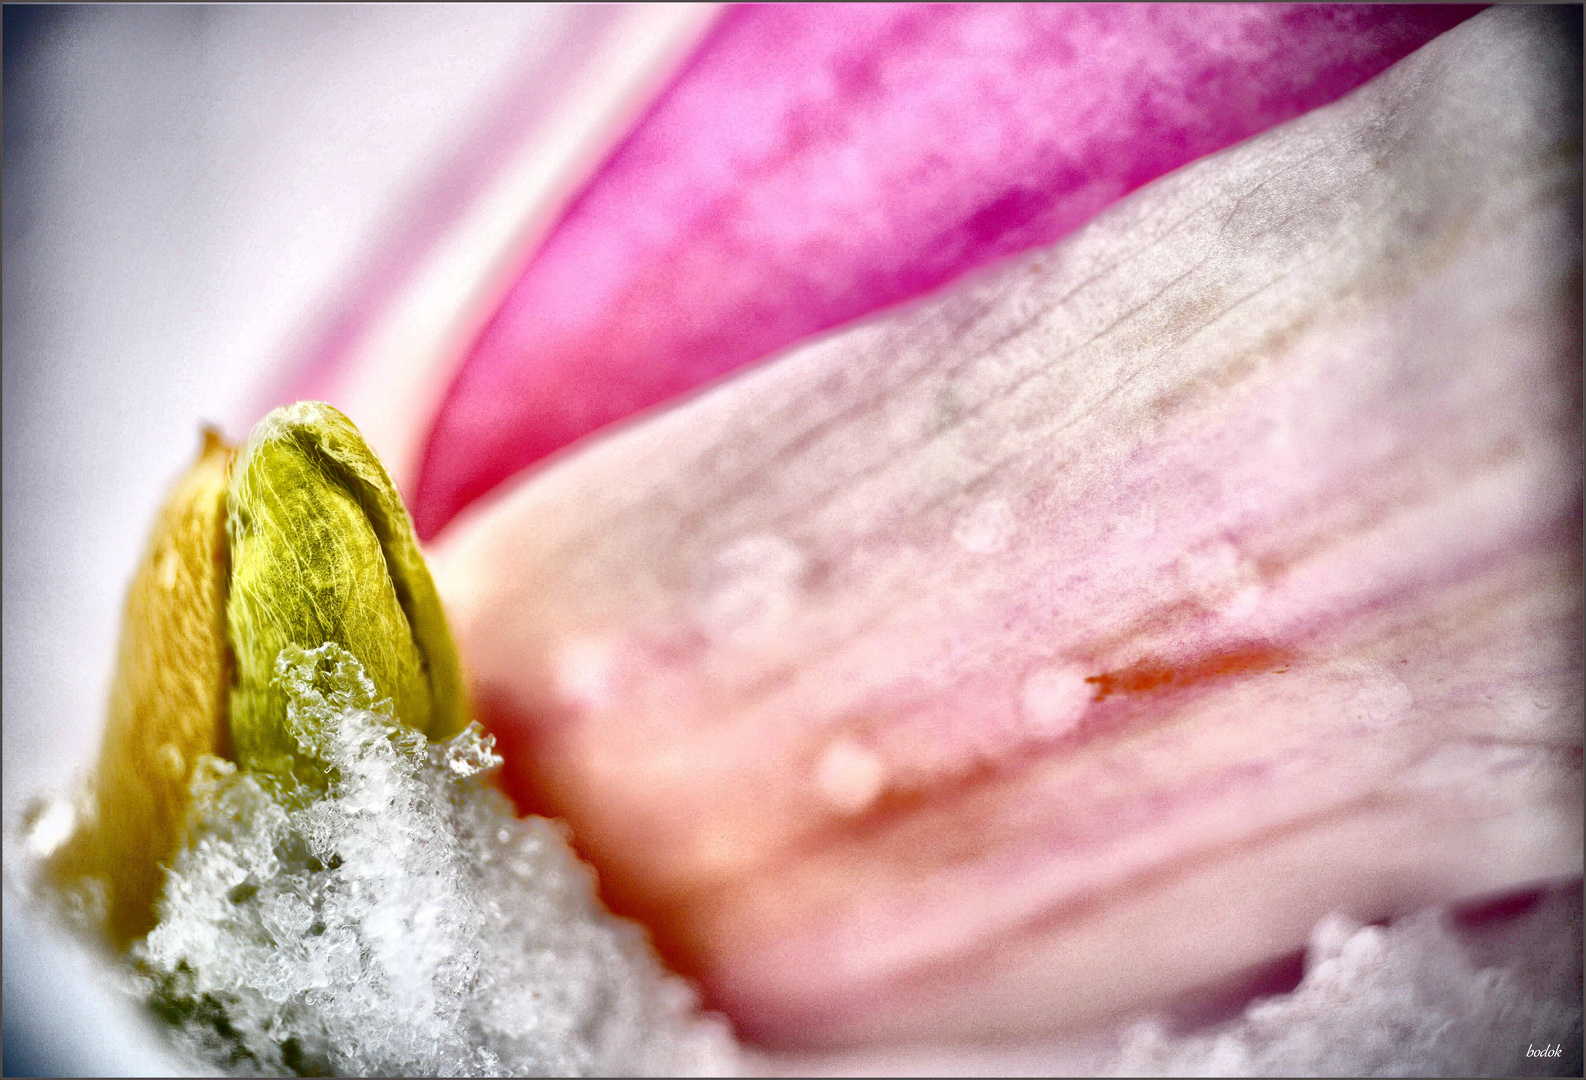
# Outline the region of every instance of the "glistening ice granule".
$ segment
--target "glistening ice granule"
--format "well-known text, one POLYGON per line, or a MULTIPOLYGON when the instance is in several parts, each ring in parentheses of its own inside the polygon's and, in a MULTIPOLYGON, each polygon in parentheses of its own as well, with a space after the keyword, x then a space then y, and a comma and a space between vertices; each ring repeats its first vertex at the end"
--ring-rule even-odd
POLYGON ((395 722, 354 657, 328 643, 315 650, 283 649, 276 672, 291 694, 287 721, 303 752, 324 767, 324 781, 278 781, 208 758, 195 778, 190 839, 172 868, 159 909, 160 923, 133 952, 150 1000, 188 1051, 214 1067, 241 1074, 326 1073, 365 1075, 668 1075, 729 1073, 735 1070, 735 1048, 726 1022, 700 1013, 688 985, 663 971, 639 927, 606 914, 595 895, 592 877, 552 821, 517 820, 507 799, 482 781, 501 761, 475 725, 443 745, 395 722))

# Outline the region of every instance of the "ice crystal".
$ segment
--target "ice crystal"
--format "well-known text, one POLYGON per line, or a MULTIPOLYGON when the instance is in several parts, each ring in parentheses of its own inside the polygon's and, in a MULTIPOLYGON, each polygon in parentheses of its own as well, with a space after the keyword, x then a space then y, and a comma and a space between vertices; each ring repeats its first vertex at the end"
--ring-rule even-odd
POLYGON ((174 1025, 179 1042, 208 1063, 239 1073, 484 1075, 693 1074, 732 1071, 733 1045, 725 1023, 699 1013, 687 984, 661 970, 641 929, 603 912, 591 877, 554 822, 516 819, 507 800, 483 780, 501 761, 477 725, 437 746, 395 721, 354 657, 331 643, 315 650, 283 649, 275 673, 289 694, 288 727, 317 773, 281 781, 208 758, 196 777, 188 843, 169 874, 157 926, 135 952, 154 1009, 174 1025))
POLYGON ((1425 910, 1386 927, 1359 924, 1340 915, 1327 916, 1312 930, 1304 980, 1293 992, 1251 1003, 1239 1020, 1206 1033, 1175 1037, 1159 1019, 1138 1023, 1122 1035, 1120 1057, 1105 1070, 1113 1075, 1250 1076, 1321 1075, 1400 1076, 1579 1075, 1582 1016, 1578 979, 1578 936, 1572 949, 1559 927, 1578 922, 1579 909, 1553 898, 1526 921, 1523 957, 1556 950, 1551 971, 1534 971, 1535 964, 1513 960, 1489 967, 1451 927, 1447 910, 1425 910))

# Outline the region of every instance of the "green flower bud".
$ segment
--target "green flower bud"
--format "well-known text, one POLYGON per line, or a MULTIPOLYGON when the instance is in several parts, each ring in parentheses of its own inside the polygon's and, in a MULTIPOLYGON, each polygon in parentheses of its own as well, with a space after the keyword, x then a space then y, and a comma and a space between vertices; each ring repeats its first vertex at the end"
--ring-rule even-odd
POLYGON ((319 761, 288 726, 288 689, 278 682, 277 660, 291 645, 306 653, 332 642, 357 660, 374 686, 375 702, 389 702, 395 718, 434 740, 448 739, 468 725, 468 710, 458 657, 441 605, 400 497, 385 470, 349 420, 327 404, 304 402, 274 411, 256 427, 241 457, 208 430, 199 459, 168 497, 129 592, 101 756, 73 835, 48 857, 45 874, 102 919, 111 939, 122 946, 152 929, 165 872, 184 840, 194 767, 205 756, 230 757, 284 789, 322 781, 319 761))
POLYGON ((238 764, 283 779, 312 780, 318 768, 287 726, 288 692, 276 679, 277 656, 290 644, 310 650, 331 641, 357 657, 381 698, 390 700, 396 718, 434 740, 450 738, 468 723, 460 666, 442 608, 404 506, 388 474, 348 418, 326 404, 303 402, 271 412, 255 429, 233 472, 227 502, 231 573, 226 615, 234 666, 229 715, 232 749, 238 764))

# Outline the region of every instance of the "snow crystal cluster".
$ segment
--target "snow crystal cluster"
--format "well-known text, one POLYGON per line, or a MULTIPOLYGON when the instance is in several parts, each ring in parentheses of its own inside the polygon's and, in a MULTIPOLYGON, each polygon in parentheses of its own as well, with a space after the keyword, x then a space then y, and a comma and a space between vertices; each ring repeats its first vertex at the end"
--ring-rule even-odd
POLYGON ((1582 1032, 1578 929, 1573 944, 1569 928, 1578 926, 1579 910, 1554 897, 1517 925, 1521 940, 1499 943, 1496 956, 1484 957, 1469 936, 1455 931, 1447 911, 1426 910, 1386 926, 1363 926, 1337 915, 1322 920, 1311 933, 1303 982, 1292 992, 1252 1003, 1238 1020, 1210 1032, 1174 1036, 1161 1021, 1142 1022, 1124 1032, 1119 1053, 1103 1071, 1113 1075, 1242 1076, 1448 1076, 1579 1075, 1582 1032))
POLYGON ((353 656, 329 643, 315 650, 283 649, 276 672, 291 693, 288 722, 302 749, 324 773, 314 780, 278 782, 209 758, 196 779, 192 833, 169 876, 157 926, 134 952, 147 994, 185 1048, 209 1064, 238 1074, 469 1075, 667 1075, 728 1073, 735 1069, 734 1046, 726 1023, 698 1012, 690 988, 660 968, 641 929, 603 912, 591 876, 552 821, 517 820, 507 799, 480 781, 500 760, 476 725, 442 746, 395 722, 353 656))

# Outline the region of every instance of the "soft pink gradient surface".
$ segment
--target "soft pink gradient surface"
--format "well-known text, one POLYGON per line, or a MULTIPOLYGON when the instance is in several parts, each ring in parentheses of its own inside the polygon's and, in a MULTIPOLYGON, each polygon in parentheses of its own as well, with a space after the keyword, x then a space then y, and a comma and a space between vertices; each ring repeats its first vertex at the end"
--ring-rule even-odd
POLYGON ((598 429, 828 328, 921 294, 995 259, 1058 239, 1127 193, 1177 168, 1344 94, 1480 8, 1451 6, 1237 5, 1097 5, 744 6, 727 14, 683 73, 575 202, 464 360, 431 432, 412 502, 418 531, 429 540, 465 506, 527 466, 598 429))

